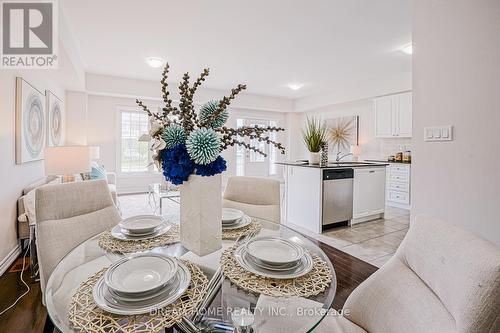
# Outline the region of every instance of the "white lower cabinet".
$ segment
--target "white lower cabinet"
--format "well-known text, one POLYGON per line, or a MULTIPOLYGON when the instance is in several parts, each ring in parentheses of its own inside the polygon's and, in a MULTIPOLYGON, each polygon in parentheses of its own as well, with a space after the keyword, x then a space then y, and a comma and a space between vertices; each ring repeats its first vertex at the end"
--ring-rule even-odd
POLYGON ((394 164, 390 164, 387 168, 387 185, 386 198, 388 206, 393 206, 402 208, 409 209, 411 204, 410 199, 411 169, 410 165, 394 164))
POLYGON ((375 167, 373 168, 354 168, 353 205, 353 217, 351 224, 362 222, 372 219, 377 218, 384 213, 385 207, 386 167, 375 167))

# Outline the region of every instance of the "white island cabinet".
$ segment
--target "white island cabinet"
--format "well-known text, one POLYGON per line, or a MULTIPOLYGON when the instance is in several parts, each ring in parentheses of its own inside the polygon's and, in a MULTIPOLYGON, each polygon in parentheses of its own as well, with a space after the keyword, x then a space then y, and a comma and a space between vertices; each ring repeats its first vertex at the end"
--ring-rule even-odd
POLYGON ((283 163, 285 167, 285 206, 284 223, 304 229, 317 234, 321 234, 326 226, 333 226, 343 222, 331 224, 328 220, 323 221, 323 206, 331 210, 333 206, 343 210, 352 209, 352 219, 346 222, 351 224, 376 219, 383 216, 385 207, 386 163, 379 163, 354 165, 347 167, 334 166, 322 168, 313 166, 305 166, 283 163), (352 184, 352 202, 346 202, 345 191, 329 196, 325 195, 323 177, 324 172, 331 169, 341 170, 346 169, 353 169, 352 184), (340 195, 336 199, 335 195, 340 195))
POLYGON ((385 195, 386 173, 386 169, 378 167, 376 168, 360 168, 354 169, 353 203, 353 218, 350 225, 366 221, 376 218, 383 217, 385 209, 385 195))

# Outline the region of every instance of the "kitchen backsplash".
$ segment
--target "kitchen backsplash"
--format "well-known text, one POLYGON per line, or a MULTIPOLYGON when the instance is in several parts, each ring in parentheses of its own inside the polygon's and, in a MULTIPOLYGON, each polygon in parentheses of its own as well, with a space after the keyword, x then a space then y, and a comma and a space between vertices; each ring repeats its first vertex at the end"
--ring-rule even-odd
POLYGON ((386 158, 390 155, 395 155, 399 150, 400 146, 403 146, 403 150, 412 150, 411 147, 411 138, 391 138, 387 139, 381 139, 381 152, 382 156, 379 157, 382 158, 386 158))

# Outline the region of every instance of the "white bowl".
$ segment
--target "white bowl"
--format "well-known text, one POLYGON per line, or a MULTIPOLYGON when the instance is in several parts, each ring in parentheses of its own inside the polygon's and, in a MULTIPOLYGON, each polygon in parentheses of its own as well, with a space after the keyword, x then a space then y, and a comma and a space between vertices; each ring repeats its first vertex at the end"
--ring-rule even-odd
POLYGON ((166 221, 161 217, 153 215, 140 215, 125 219, 118 224, 123 229, 127 230, 129 233, 136 234, 144 234, 152 232, 163 223, 166 221))
POLYGON ((223 223, 226 222, 226 223, 229 222, 235 221, 241 219, 244 215, 245 214, 241 211, 236 209, 228 208, 223 208, 222 211, 222 219, 223 223))
POLYGON ((130 258, 125 258, 112 265, 105 274, 105 282, 111 290, 127 295, 148 293, 163 287, 177 274, 178 264, 176 259, 171 257, 149 253, 134 256, 130 258))
POLYGON ((279 265, 295 263, 304 256, 304 249, 299 245, 285 239, 277 237, 258 237, 260 238, 255 238, 248 241, 245 246, 248 254, 254 258, 270 265, 279 265))

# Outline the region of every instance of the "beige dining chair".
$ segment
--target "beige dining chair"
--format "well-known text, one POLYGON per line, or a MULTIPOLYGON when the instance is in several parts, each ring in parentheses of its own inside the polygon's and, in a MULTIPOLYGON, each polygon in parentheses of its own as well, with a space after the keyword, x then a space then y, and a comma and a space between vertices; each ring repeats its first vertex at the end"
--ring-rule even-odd
POLYGON ((260 218, 274 222, 280 223, 280 184, 278 180, 267 178, 239 176, 233 176, 228 178, 227 185, 223 197, 223 207, 228 208, 233 208, 238 209, 253 217, 260 218))
MULTIPOLYGON (((350 314, 344 317, 328 315, 313 332, 323 332, 416 333, 487 333, 500 332, 500 247, 455 226, 450 223, 426 216, 419 216, 411 224, 409 231, 393 258, 357 287, 348 298, 343 309, 350 314)), ((256 329, 261 333, 270 332, 288 332, 294 321, 301 325, 307 320, 313 323, 316 318, 286 317, 282 321, 260 320, 262 325, 256 329)), ((256 305, 265 308, 274 304, 264 297, 256 305)), ((311 306, 310 301, 301 299, 293 307, 311 306)), ((322 304, 316 303, 320 309, 322 304)))
POLYGON ((37 220, 36 229, 36 241, 42 294, 45 290, 45 286, 51 274, 61 259, 80 243, 119 223, 121 219, 105 180, 90 181, 49 185, 37 189, 35 195, 35 207, 37 220))

